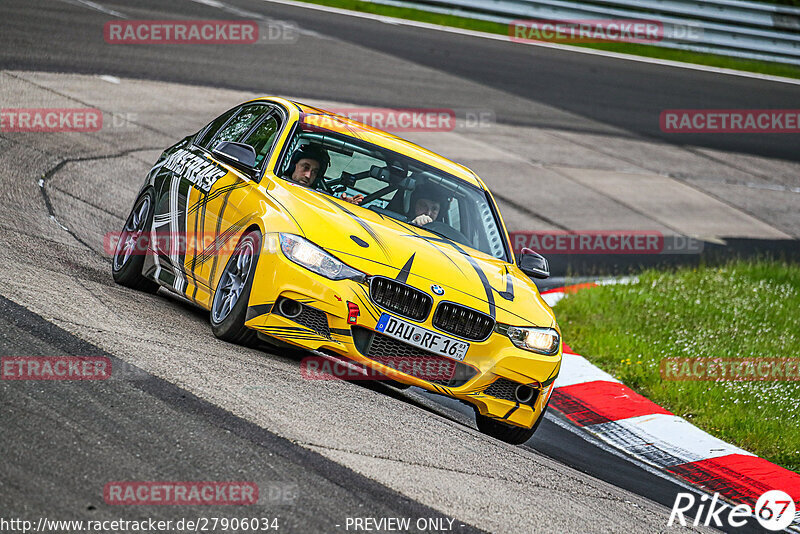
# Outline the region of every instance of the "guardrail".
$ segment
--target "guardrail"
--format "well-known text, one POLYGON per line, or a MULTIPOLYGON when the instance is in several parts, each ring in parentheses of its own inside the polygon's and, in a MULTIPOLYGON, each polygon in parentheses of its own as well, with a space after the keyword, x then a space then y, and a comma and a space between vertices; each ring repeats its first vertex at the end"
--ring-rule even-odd
POLYGON ((664 38, 648 44, 664 47, 719 54, 747 59, 761 60, 800 65, 800 8, 737 0, 590 0, 582 2, 567 0, 365 0, 373 3, 403 7, 507 24, 515 20, 528 19, 564 21, 591 19, 636 19, 660 22, 664 28, 664 38))

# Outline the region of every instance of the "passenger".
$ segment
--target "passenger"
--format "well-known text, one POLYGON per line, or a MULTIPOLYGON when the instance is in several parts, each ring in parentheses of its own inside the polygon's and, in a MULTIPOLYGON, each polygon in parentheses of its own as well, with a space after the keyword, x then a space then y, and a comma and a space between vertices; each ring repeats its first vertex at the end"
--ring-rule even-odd
POLYGON ((442 188, 430 183, 428 183, 416 188, 412 194, 410 204, 411 209, 407 218, 409 223, 420 227, 435 221, 440 220, 440 215, 443 215, 449 202, 448 196, 442 188))

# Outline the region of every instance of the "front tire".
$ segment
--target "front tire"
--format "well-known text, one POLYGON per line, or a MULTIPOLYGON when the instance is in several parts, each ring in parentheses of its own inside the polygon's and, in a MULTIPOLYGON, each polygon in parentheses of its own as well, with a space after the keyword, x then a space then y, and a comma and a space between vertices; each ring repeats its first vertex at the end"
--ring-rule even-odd
POLYGON ((153 293, 158 290, 158 284, 144 277, 142 273, 146 254, 149 247, 150 233, 155 209, 155 196, 152 188, 147 188, 136 202, 126 221, 113 255, 112 262, 112 276, 116 283, 130 288, 153 293))
POLYGON ((247 233, 241 238, 223 271, 212 301, 210 316, 212 331, 217 338, 236 344, 251 346, 257 344, 257 335, 255 331, 245 326, 246 313, 254 275, 261 247, 261 233, 255 230, 247 233))

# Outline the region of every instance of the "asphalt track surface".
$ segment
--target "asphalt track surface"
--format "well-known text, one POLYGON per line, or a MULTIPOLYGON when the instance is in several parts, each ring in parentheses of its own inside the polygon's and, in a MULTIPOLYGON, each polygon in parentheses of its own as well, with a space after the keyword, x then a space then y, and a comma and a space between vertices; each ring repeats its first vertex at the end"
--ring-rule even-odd
MULTIPOLYGON (((97 488, 114 479, 248 479, 297 490, 298 499, 291 503, 260 503, 262 513, 280 516, 288 531, 330 531, 345 516, 435 517, 448 512, 448 500, 432 498, 423 488, 436 483, 400 481, 388 488, 387 479, 419 476, 398 467, 381 484, 374 479, 375 468, 346 457, 363 451, 326 451, 323 439, 311 444, 281 420, 256 422, 216 399, 197 396, 197 385, 180 373, 174 374, 151 362, 171 358, 173 352, 202 350, 212 340, 204 314, 165 298, 140 296, 112 286, 106 264, 46 220, 48 211, 71 208, 69 196, 52 194, 44 206, 34 190, 5 188, 3 225, 10 253, 3 260, 5 289, 17 285, 13 300, 26 302, 25 308, 3 297, 1 351, 5 355, 109 354, 127 361, 155 365, 147 370, 132 366, 139 380, 111 381, 88 388, 67 384, 1 383, 4 456, 2 467, 3 516, 62 514, 62 518, 85 518, 117 512, 104 504, 97 488), (79 315, 85 294, 71 291, 71 279, 121 306, 130 298, 145 301, 129 311, 157 329, 171 329, 170 341, 183 347, 152 343, 121 320, 118 333, 142 338, 139 343, 118 341, 119 352, 99 345, 113 334, 114 326, 97 327, 93 335, 85 326, 63 321, 68 309, 79 315), (45 283, 37 276, 17 276, 10 269, 16 265, 69 274, 45 283), (40 210, 36 224, 25 225, 26 214, 12 210, 40 210), (133 352, 154 352, 152 361, 133 352), (180 335, 197 337, 184 343, 180 335)), ((450 107, 476 107, 474 98, 417 78, 411 91, 400 90, 390 74, 357 57, 326 58, 318 46, 301 42, 274 55, 271 62, 239 55, 234 62, 223 47, 186 47, 180 57, 156 47, 130 49, 103 46, 91 29, 109 18, 101 12, 69 2, 3 4, 0 63, 3 69, 43 70, 124 76, 318 97, 376 105, 450 107), (353 84, 341 84, 342 72, 353 84)), ((327 392, 352 411, 359 402, 376 403, 376 412, 342 418, 343 433, 360 434, 374 456, 393 456, 402 441, 385 437, 392 424, 382 420, 375 429, 359 429, 355 422, 371 426, 370 416, 389 417, 396 412, 413 419, 412 430, 434 424, 451 431, 462 427, 476 450, 510 457, 506 469, 518 463, 538 465, 545 472, 527 471, 527 476, 547 475, 564 482, 542 505, 567 507, 567 511, 544 510, 512 528, 501 520, 486 522, 486 530, 557 531, 584 529, 591 524, 604 531, 665 529, 666 515, 654 502, 670 507, 680 487, 588 443, 585 439, 548 419, 531 442, 520 448, 505 447, 475 433, 466 413, 454 406, 434 402, 419 393, 402 394, 382 386, 345 385, 345 391, 327 392), (551 523, 571 515, 575 522, 551 523), (599 513, 605 506, 614 519, 599 513)), ((560 88, 525 93, 532 106, 519 110, 517 96, 496 104, 498 119, 584 131, 628 131, 632 135, 650 135, 642 107, 626 102, 623 114, 609 113, 604 98, 620 107, 627 84, 610 82, 610 78, 637 80, 636 99, 653 81, 649 66, 578 57, 555 51, 528 51, 544 73, 564 69, 584 81, 560 88), (611 68, 608 78, 592 85, 585 82, 587 73, 600 76, 611 68), (590 86, 582 96, 572 92, 590 86)), ((297 21, 305 28, 358 44, 365 57, 374 48, 464 77, 475 76, 488 86, 523 92, 498 74, 497 54, 507 55, 506 45, 431 34, 401 28, 257 2, 236 4, 268 12, 270 17, 297 21), (457 72, 464 69, 464 56, 476 63, 475 72, 457 72)), ((790 107, 795 87, 663 68, 662 81, 694 77, 709 94, 735 108, 746 87, 771 103, 761 107, 790 107)), ((136 18, 222 18, 218 10, 190 2, 167 3, 103 3, 136 18)), ((69 143, 25 147, 2 138, 8 160, 17 162, 10 179, 28 177, 22 162, 49 170, 70 148, 69 143)), ((96 191, 95 205, 76 208, 69 226, 98 224, 96 211, 107 211, 107 221, 123 217, 137 185, 112 183, 124 198, 109 202, 108 191, 96 191)), ((798 155, 779 143, 738 145, 735 138, 724 139, 726 149, 792 157, 798 155)), ((272 371, 296 370, 298 355, 266 354, 258 365, 272 371)), ((254 357, 253 352, 214 343, 213 354, 224 361, 254 357)), ((185 510, 148 508, 142 516, 180 517, 185 510)), ((441 446, 462 433, 424 438, 425 444, 441 446)), ((456 522, 465 533, 474 527, 460 515, 456 522)), ((415 451, 414 461, 430 461, 424 451, 415 451)), ((301 391, 297 399, 283 399, 286 403, 307 399, 308 391, 301 391)), ((679 79, 671 89, 690 86, 679 79)), ((392 459, 403 465, 403 452, 392 459)))
MULTIPOLYGON (((131 473, 149 474, 151 480, 236 480, 257 481, 260 491, 259 504, 249 508, 241 517, 277 518, 282 531, 329 532, 346 517, 421 517, 446 520, 444 515, 252 423, 248 423, 170 383, 129 366, 126 371, 139 377, 134 380, 114 380, 92 384, 65 382, 48 387, 25 381, 3 388, 0 409, 4 430, 23 439, 4 437, 3 517, 18 517, 33 512, 52 519, 80 516, 85 519, 101 519, 96 511, 106 506, 96 489, 113 480, 127 480, 131 473)), ((122 361, 59 328, 6 299, 0 297, 0 326, 4 333, 0 346, 3 354, 29 354, 35 346, 37 354, 52 356, 103 356, 112 358, 112 368, 124 365, 122 361)), ((153 507, 145 512, 125 513, 126 520, 166 520, 192 515, 192 506, 177 514, 168 507, 153 507)), ((204 517, 231 517, 229 506, 211 506, 201 510, 204 517)), ((460 532, 480 532, 459 522, 453 528, 460 532)))
POLYGON ((304 32, 297 43, 232 48, 227 45, 180 45, 171 48, 157 45, 107 46, 96 25, 119 18, 81 4, 79 0, 45 1, 5 0, 0 40, 0 64, 9 69, 44 70, 111 75, 251 90, 372 105, 415 107, 476 108, 475 95, 459 87, 459 79, 499 91, 494 101, 482 103, 496 112, 498 121, 586 132, 623 132, 632 136, 800 161, 800 135, 679 135, 660 133, 657 118, 664 109, 794 109, 800 101, 800 86, 601 57, 448 34, 254 0, 230 0, 215 8, 211 2, 141 0, 136 2, 110 1, 98 3, 131 19, 222 18, 247 18, 250 14, 297 23, 304 32), (426 78, 423 72, 397 71, 389 56, 445 74, 448 78, 426 78))

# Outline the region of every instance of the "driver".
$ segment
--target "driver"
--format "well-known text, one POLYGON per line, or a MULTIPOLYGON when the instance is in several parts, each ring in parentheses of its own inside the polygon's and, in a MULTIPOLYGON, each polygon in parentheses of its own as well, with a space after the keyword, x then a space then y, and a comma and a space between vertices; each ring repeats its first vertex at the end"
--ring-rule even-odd
MULTIPOLYGON (((316 187, 317 179, 323 176, 330 163, 330 158, 326 151, 318 145, 312 144, 307 144, 299 148, 293 153, 289 168, 285 174, 292 182, 312 188, 316 187)), ((348 197, 344 194, 341 199, 354 204, 360 204, 363 199, 363 195, 357 195, 354 197, 348 197)))
POLYGON ((442 188, 431 183, 427 183, 416 188, 413 192, 410 201, 411 210, 408 214, 408 221, 409 223, 420 227, 435 221, 440 220, 440 216, 446 211, 446 207, 449 201, 448 195, 442 188))
POLYGON ((319 176, 323 176, 330 162, 330 158, 326 151, 318 145, 308 144, 296 149, 292 156, 289 167, 285 174, 292 182, 309 187, 314 187, 319 176))

